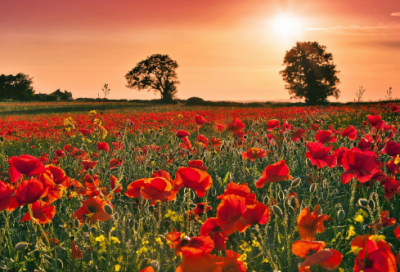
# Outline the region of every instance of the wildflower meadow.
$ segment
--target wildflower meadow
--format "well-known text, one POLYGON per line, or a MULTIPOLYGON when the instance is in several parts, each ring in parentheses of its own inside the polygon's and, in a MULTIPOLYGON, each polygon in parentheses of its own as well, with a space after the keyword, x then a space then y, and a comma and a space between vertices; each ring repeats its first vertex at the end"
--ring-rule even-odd
POLYGON ((400 264, 400 179, 399 106, 393 102, 331 106, 236 108, 163 106, 162 110, 131 107, 127 109, 96 109, 85 112, 35 115, 8 115, 0 118, 0 267, 4 271, 29 271, 238 272, 318 271, 397 272, 400 264))

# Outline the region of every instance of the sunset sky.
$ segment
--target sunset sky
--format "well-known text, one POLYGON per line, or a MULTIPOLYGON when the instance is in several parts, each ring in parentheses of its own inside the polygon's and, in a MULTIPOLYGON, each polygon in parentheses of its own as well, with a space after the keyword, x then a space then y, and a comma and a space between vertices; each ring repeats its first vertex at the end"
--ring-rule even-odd
POLYGON ((33 77, 35 93, 50 93, 58 89, 71 91, 74 97, 97 97, 106 82, 112 90, 108 98, 115 99, 155 99, 161 97, 152 92, 138 91, 126 88, 125 74, 139 62, 152 54, 167 54, 179 64, 177 74, 181 83, 178 87, 178 98, 185 99, 196 96, 209 100, 256 100, 263 101, 286 100, 290 97, 279 72, 282 68, 284 53, 295 45, 296 41, 316 41, 327 47, 327 51, 332 53, 341 81, 338 87, 341 91, 339 102, 352 101, 360 85, 366 89, 364 101, 384 99, 388 88, 393 87, 393 96, 400 98, 400 2, 396 0, 309 0, 295 1, 275 0, 123 0, 0 0, 0 74, 15 74, 21 72, 33 77))

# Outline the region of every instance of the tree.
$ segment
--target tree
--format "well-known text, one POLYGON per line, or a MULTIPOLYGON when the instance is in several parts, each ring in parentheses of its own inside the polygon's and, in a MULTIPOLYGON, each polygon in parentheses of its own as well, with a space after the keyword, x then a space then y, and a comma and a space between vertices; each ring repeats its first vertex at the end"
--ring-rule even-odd
POLYGON ((125 76, 128 82, 127 87, 129 88, 141 90, 145 89, 149 91, 153 90, 155 94, 160 91, 162 99, 167 102, 172 101, 177 92, 176 85, 180 83, 177 79, 176 69, 178 68, 177 62, 171 59, 168 55, 155 54, 138 63, 135 68, 128 72, 125 76))
POLYGON ((16 75, 6 75, 4 74, 0 75, 0 99, 28 100, 32 99, 34 94, 33 86, 32 88, 31 84, 33 83, 32 79, 27 75, 20 73, 16 75))
POLYGON ((279 73, 283 76, 283 80, 287 83, 284 87, 289 90, 290 97, 298 99, 305 98, 305 103, 313 105, 327 102, 327 96, 333 96, 337 99, 341 91, 335 87, 340 83, 339 79, 337 76, 336 66, 333 62, 332 54, 325 51, 326 47, 320 45, 316 42, 297 42, 295 46, 290 50, 286 52, 283 65, 287 67, 279 73))

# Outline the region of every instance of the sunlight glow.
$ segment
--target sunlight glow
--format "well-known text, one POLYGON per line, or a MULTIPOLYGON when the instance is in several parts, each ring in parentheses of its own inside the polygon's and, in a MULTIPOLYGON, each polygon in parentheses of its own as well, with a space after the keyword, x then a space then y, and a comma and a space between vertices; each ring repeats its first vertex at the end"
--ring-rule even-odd
POLYGON ((289 14, 282 14, 272 19, 272 26, 275 33, 283 37, 289 37, 296 36, 300 34, 302 29, 302 24, 301 20, 289 14))

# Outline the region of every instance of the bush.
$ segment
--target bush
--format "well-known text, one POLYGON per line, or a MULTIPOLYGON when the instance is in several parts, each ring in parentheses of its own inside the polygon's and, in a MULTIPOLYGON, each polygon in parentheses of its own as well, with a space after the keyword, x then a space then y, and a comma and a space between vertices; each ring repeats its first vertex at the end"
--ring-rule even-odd
POLYGON ((187 98, 186 105, 202 105, 204 104, 204 100, 202 98, 196 97, 192 97, 188 99, 187 98))

